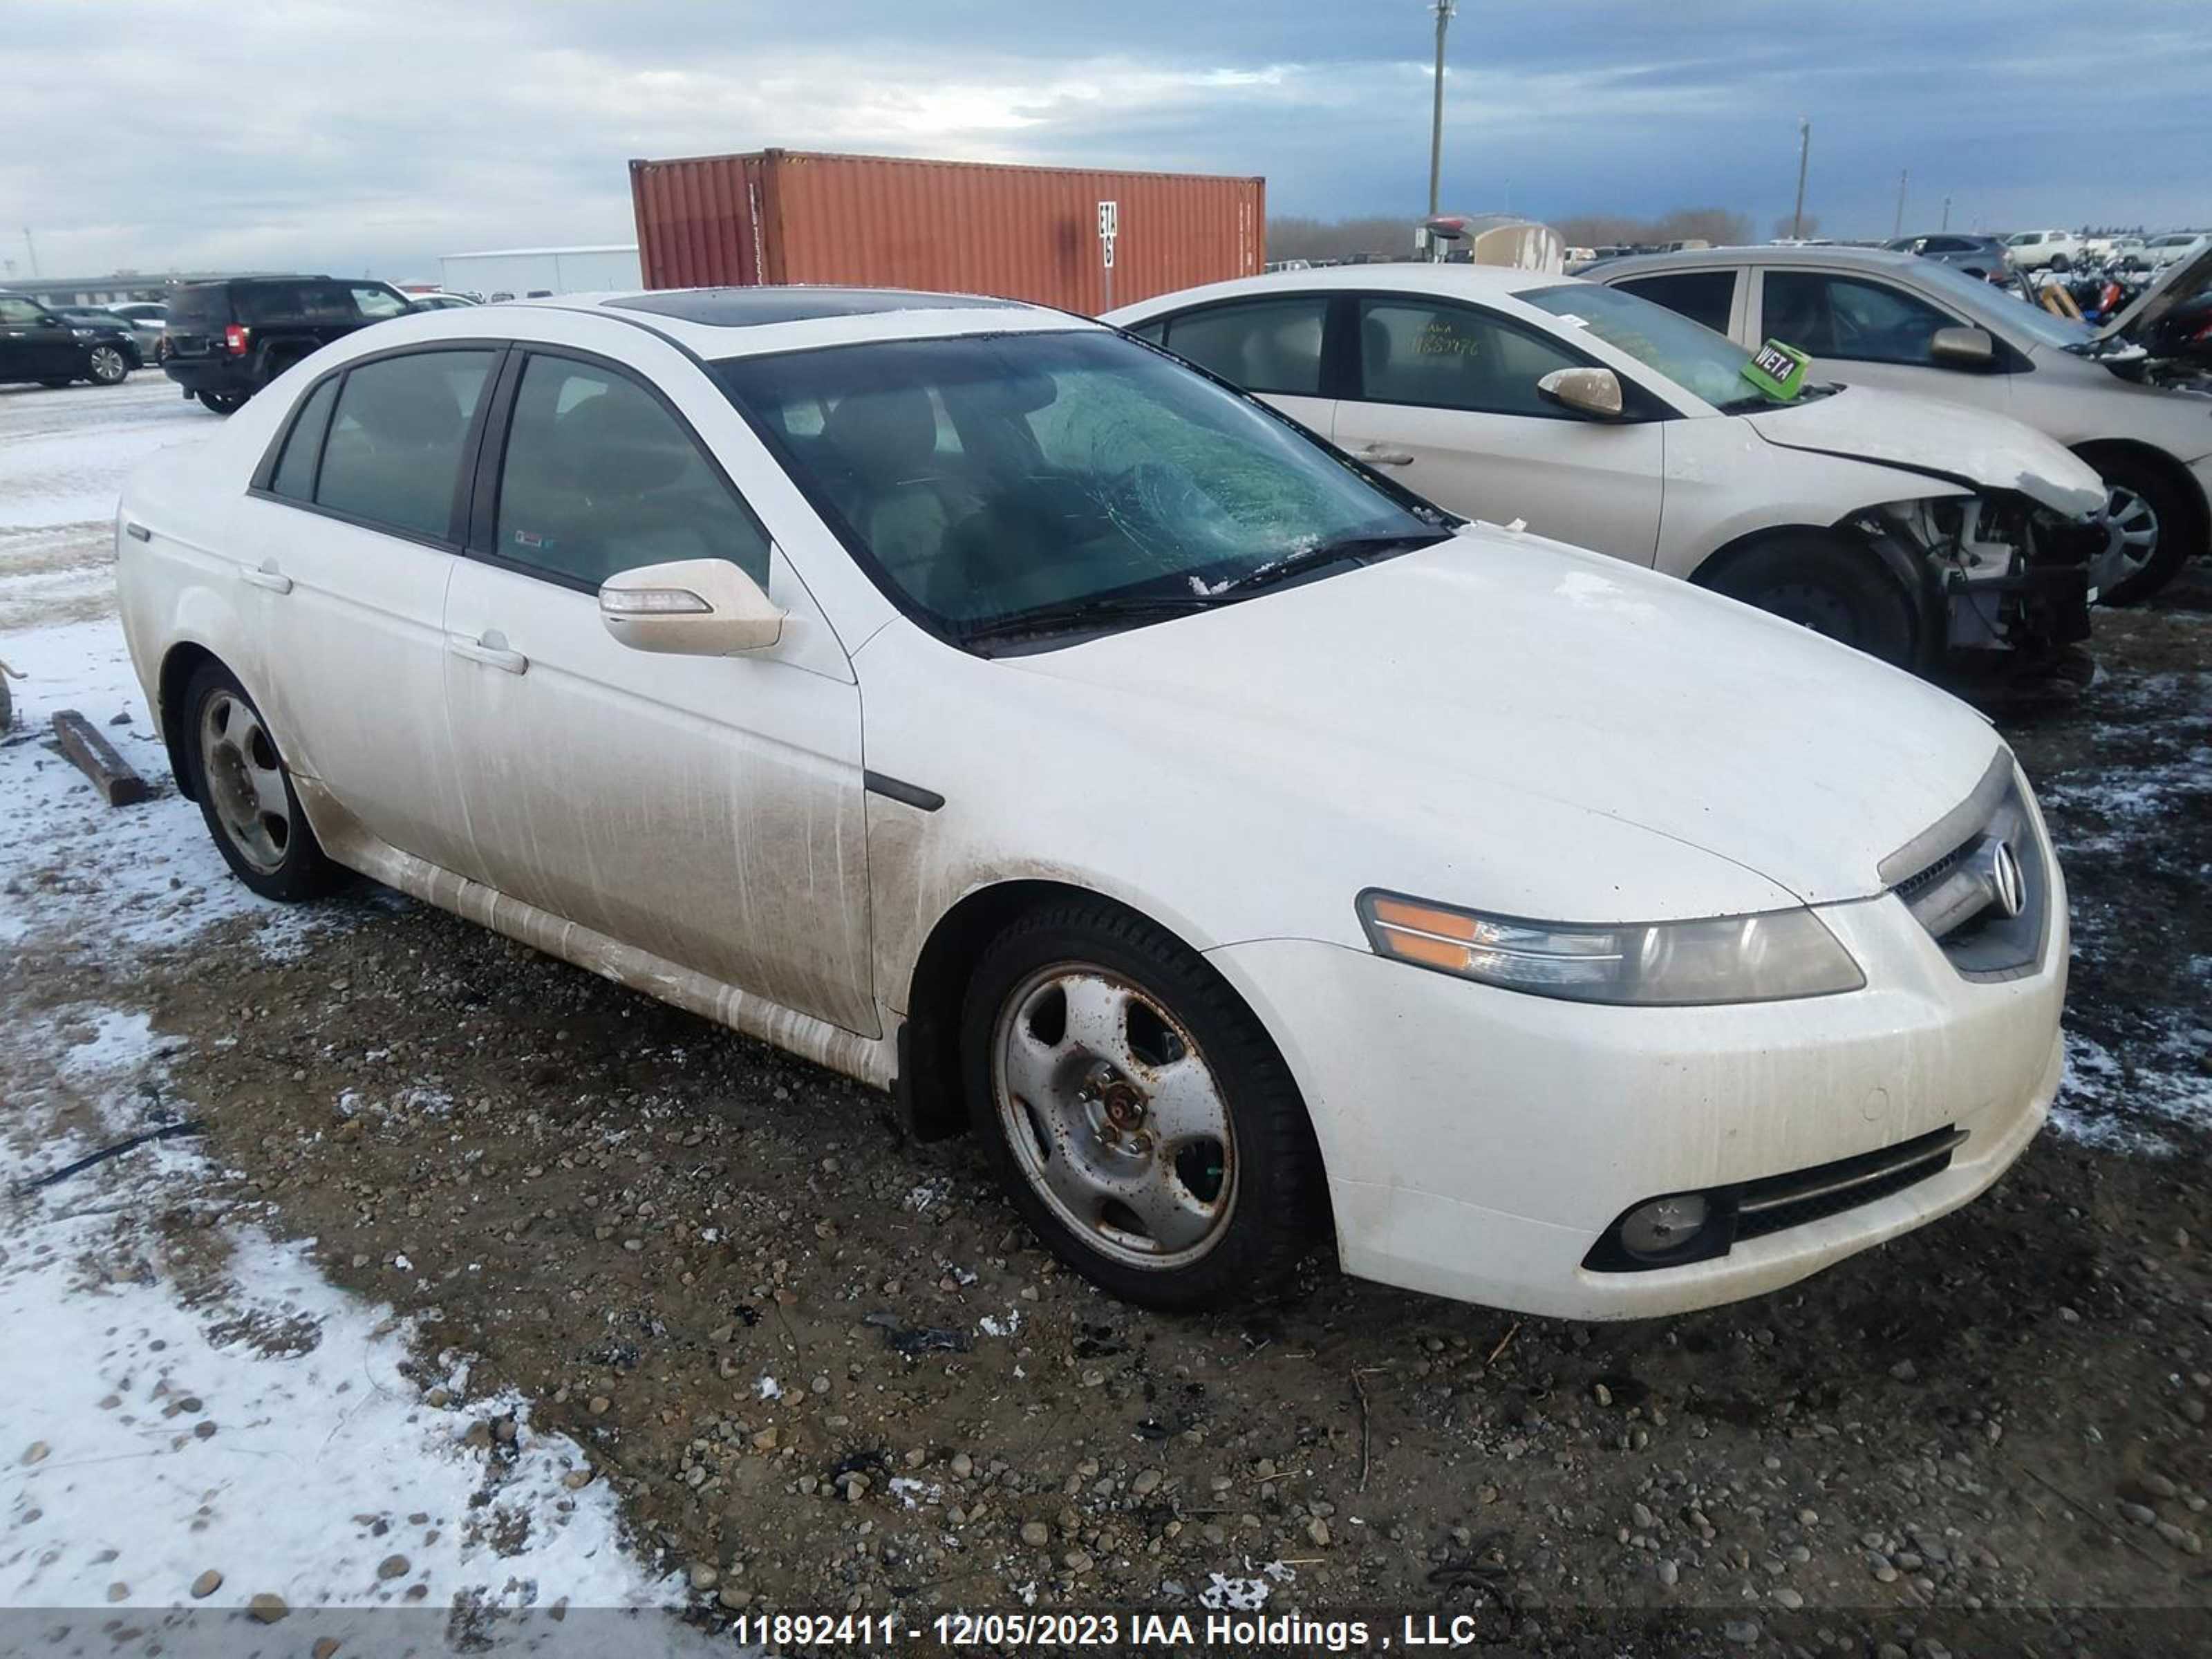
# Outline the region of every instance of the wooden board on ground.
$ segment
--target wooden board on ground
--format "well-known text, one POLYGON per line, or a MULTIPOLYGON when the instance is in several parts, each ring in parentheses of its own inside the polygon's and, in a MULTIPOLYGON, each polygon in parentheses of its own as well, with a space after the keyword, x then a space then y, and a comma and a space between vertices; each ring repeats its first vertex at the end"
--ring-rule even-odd
POLYGON ((53 717, 53 729, 64 754, 89 777, 111 807, 144 800, 150 793, 149 787, 102 734, 80 712, 73 709, 58 711, 53 717))

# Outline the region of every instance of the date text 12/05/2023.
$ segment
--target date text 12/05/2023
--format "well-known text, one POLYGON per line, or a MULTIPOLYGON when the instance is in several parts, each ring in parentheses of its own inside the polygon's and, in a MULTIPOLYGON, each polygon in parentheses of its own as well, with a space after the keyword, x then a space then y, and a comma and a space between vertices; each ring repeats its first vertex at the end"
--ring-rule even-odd
POLYGON ((739 1618, 733 1633, 738 1640, 773 1646, 891 1648, 902 1638, 954 1650, 1049 1647, 1072 1650, 1217 1647, 1246 1652, 1275 1650, 1345 1653, 1468 1647, 1489 1639, 1474 1615, 1424 1613, 1379 1617, 1334 1617, 1304 1613, 1117 1612, 948 1612, 916 1626, 895 1615, 757 1613, 739 1618))

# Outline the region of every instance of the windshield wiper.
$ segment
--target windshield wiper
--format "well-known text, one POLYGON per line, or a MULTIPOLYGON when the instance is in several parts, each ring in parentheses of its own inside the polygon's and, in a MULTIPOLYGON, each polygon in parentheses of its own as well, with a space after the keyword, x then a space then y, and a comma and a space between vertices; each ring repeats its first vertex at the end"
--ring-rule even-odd
POLYGON ((1380 553, 1429 546, 1449 538, 1450 531, 1434 531, 1345 537, 1301 550, 1261 566, 1213 591, 1223 595, 1244 593, 1274 585, 1322 566, 1350 561, 1361 562, 1380 553))
POLYGON ((1077 599, 990 619, 962 629, 958 638, 963 644, 988 640, 1073 630, 1105 620, 1138 621, 1187 614, 1211 608, 1213 599, 1199 594, 1171 594, 1106 596, 1077 599))

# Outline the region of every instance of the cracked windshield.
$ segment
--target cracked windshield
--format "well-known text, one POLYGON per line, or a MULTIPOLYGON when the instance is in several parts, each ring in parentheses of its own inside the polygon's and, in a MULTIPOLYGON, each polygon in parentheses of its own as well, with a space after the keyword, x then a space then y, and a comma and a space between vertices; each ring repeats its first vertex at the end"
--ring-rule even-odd
POLYGON ((1441 538, 1448 520, 1399 501, 1311 441, 1144 347, 1106 334, 1025 334, 876 343, 722 363, 722 383, 787 452, 797 471, 902 605, 959 635, 1081 605, 1199 605, 1323 549, 1362 554, 1441 538))

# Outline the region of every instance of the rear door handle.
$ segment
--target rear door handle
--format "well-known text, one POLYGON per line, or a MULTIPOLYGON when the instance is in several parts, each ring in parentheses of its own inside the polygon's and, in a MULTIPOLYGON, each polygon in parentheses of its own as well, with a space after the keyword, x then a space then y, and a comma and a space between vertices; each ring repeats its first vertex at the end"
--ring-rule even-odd
POLYGON ((508 647, 504 635, 497 630, 489 630, 478 639, 471 640, 458 636, 448 636, 448 649, 456 655, 514 675, 523 675, 528 668, 529 660, 526 654, 508 647))
POLYGON ((292 580, 277 570, 275 559, 264 560, 260 568, 243 568, 240 573, 242 579, 251 584, 279 594, 289 593, 294 585, 292 580))
POLYGON ((1387 448, 1380 445, 1370 444, 1352 452, 1357 459, 1375 465, 1391 466, 1411 465, 1416 459, 1411 451, 1387 448))

